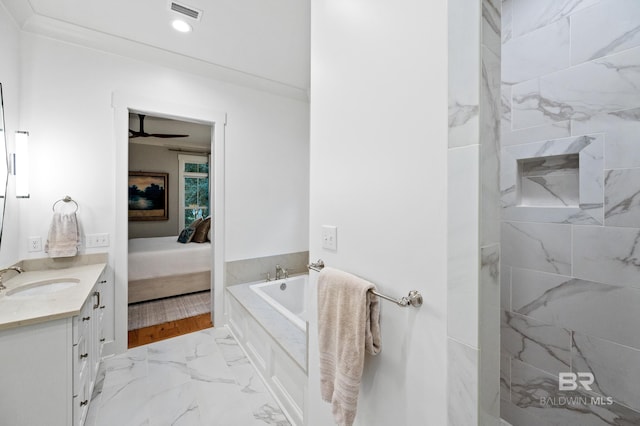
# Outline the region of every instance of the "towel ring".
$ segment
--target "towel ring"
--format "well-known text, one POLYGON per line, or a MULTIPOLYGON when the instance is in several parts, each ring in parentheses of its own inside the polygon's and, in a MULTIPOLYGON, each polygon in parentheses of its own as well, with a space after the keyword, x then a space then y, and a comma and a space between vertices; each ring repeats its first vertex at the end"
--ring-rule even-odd
POLYGON ((75 213, 77 212, 79 207, 76 201, 71 198, 71 197, 67 195, 63 198, 59 200, 58 200, 53 204, 52 209, 55 212, 56 205, 61 202, 67 203, 71 202, 75 204, 75 209, 73 213, 75 213))

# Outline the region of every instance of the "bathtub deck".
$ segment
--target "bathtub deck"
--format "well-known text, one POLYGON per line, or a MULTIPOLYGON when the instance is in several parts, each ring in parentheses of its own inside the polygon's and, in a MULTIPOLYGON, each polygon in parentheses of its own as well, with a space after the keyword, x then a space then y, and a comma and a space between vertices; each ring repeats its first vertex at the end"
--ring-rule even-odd
POLYGON ((227 290, 253 317, 296 362, 304 371, 307 371, 307 338, 306 333, 297 327, 283 315, 277 311, 251 289, 248 284, 240 284, 228 287, 227 290))

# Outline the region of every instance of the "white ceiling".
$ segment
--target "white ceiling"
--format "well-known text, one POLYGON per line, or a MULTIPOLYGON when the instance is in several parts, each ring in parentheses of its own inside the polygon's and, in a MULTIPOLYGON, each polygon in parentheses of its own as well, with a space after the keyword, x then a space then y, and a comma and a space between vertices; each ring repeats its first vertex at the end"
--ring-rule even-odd
POLYGON ((175 54, 197 67, 209 66, 212 73, 225 74, 228 80, 230 74, 239 74, 238 81, 263 80, 260 85, 277 84, 305 91, 309 88, 309 51, 310 47, 309 0, 176 0, 180 3, 203 11, 199 22, 169 10, 170 0, 1 0, 24 30, 55 36, 58 31, 60 38, 69 39, 73 33, 73 41, 95 47, 99 38, 101 47, 106 46, 105 37, 112 40, 111 46, 135 43, 136 49, 125 49, 128 54, 144 49, 158 51, 173 53, 172 64, 176 63, 175 54), (192 24, 193 32, 184 34, 173 30, 170 24, 177 16, 192 24))

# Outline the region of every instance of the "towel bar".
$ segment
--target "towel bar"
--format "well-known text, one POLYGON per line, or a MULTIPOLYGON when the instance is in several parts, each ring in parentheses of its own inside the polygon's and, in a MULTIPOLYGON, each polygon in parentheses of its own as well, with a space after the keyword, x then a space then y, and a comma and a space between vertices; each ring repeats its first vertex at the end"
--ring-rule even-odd
MULTIPOLYGON (((399 299, 393 298, 389 296, 382 294, 370 289, 369 292, 379 297, 384 299, 395 303, 400 306, 405 307, 410 305, 416 307, 420 307, 423 302, 423 298, 419 291, 415 290, 411 290, 408 295, 399 299)), ((326 266, 321 258, 319 260, 313 263, 308 264, 306 268, 319 272, 326 266)))

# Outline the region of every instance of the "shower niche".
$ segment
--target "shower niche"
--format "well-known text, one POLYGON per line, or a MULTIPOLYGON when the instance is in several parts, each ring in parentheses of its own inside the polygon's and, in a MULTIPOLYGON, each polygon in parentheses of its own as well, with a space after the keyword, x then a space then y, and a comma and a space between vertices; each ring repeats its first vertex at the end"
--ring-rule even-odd
POLYGON ((579 197, 579 153, 568 154, 524 159, 517 160, 518 174, 517 196, 519 206, 544 206, 567 207, 578 207, 580 202, 579 197))
POLYGON ((604 154, 603 134, 590 134, 581 136, 504 147, 501 152, 501 163, 500 186, 504 220, 535 222, 586 224, 602 225, 604 217, 604 154))

